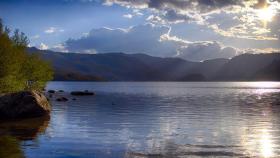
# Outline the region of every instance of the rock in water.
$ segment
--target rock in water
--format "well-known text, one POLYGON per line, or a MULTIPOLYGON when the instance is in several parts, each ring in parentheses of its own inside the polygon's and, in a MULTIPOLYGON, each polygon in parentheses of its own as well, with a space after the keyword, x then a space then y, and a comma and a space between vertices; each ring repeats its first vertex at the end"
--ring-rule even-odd
POLYGON ((95 95, 95 93, 94 92, 90 92, 86 90, 87 91, 73 91, 69 94, 76 96, 82 96, 91 95, 95 95))
POLYGON ((61 98, 57 98, 56 101, 63 102, 69 101, 68 100, 68 99, 64 97, 59 97, 61 98))
POLYGON ((6 94, 0 97, 0 119, 26 118, 37 117, 42 116, 49 113, 51 111, 51 107, 44 94, 38 91, 21 91, 23 92, 19 92, 6 94))
POLYGON ((48 93, 53 93, 51 94, 55 93, 55 90, 48 90, 48 93))

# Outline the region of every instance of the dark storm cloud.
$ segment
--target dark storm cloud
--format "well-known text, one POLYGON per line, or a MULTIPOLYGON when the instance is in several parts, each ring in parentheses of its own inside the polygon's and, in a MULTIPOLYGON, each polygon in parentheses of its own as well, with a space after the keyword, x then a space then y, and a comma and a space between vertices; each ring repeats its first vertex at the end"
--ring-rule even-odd
MULTIPOLYGON (((244 6, 243 0, 106 0, 105 3, 109 5, 114 4, 118 4, 122 6, 130 7, 135 8, 148 8, 154 10, 161 11, 156 13, 158 14, 156 21, 158 21, 162 23, 175 23, 187 21, 188 22, 196 22, 202 24, 203 20, 202 15, 206 15, 213 12, 218 11, 219 11, 228 7, 239 6, 244 6)), ((149 19, 154 21, 156 20, 154 19, 149 19)))
POLYGON ((163 15, 165 16, 163 16, 165 20, 168 20, 170 22, 175 22, 175 23, 177 22, 188 21, 192 19, 192 17, 190 17, 190 16, 177 13, 175 10, 169 10, 163 15))
POLYGON ((18 5, 25 4, 29 4, 30 6, 35 5, 63 5, 71 3, 73 4, 74 2, 74 4, 83 3, 92 3, 90 4, 94 3, 96 4, 101 2, 104 0, 0 0, 0 5, 1 3, 4 4, 13 4, 18 5))
POLYGON ((148 8, 154 10, 161 11, 164 13, 160 15, 161 19, 167 22, 190 21, 200 21, 202 17, 211 14, 215 12, 223 11, 227 13, 232 12, 236 13, 241 11, 241 8, 245 8, 260 9, 270 5, 270 4, 280 0, 269 0, 271 1, 265 0, 105 0, 105 4, 111 5, 112 4, 118 4, 122 6, 130 7, 135 8, 148 8), (193 15, 200 16, 200 18, 197 18, 193 15))
MULTIPOLYGON (((128 5, 138 7, 136 6, 146 5, 146 7, 151 8, 160 9, 167 8, 188 9, 206 9, 203 11, 210 11, 214 9, 219 9, 230 6, 239 6, 244 7, 246 2, 247 3, 251 3, 251 7, 255 7, 260 8, 264 7, 268 4, 268 0, 218 0, 105 0, 105 3, 114 3, 124 5, 128 5), (191 8, 191 7, 195 7, 196 8, 191 8)), ((280 2, 280 0, 270 0, 270 2, 280 2)))
POLYGON ((237 5, 239 6, 243 6, 243 0, 106 0, 107 3, 115 3, 123 5, 128 5, 136 7, 143 6, 145 6, 149 8, 159 9, 163 9, 170 8, 182 10, 190 9, 191 10, 195 9, 201 12, 206 12, 225 7, 237 5))

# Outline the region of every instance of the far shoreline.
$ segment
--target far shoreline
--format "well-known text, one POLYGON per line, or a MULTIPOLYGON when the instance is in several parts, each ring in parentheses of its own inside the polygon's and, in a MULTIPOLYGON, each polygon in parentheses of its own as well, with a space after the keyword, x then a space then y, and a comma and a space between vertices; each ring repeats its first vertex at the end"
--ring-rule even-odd
POLYGON ((99 83, 106 82, 104 83, 109 82, 184 82, 188 83, 189 82, 189 83, 202 82, 215 82, 213 83, 218 82, 280 82, 280 80, 239 80, 241 81, 237 80, 231 80, 233 81, 226 80, 212 81, 169 81, 171 80, 165 81, 151 81, 153 80, 149 81, 112 81, 114 80, 110 81, 96 81, 82 80, 53 80, 48 82, 94 82, 98 83, 99 82, 99 83))

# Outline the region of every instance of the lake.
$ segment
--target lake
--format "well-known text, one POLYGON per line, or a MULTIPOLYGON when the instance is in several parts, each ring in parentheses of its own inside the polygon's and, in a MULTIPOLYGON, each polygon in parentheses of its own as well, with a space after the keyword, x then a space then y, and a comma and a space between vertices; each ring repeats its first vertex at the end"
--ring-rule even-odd
POLYGON ((113 158, 178 157, 280 157, 280 82, 50 82, 46 89, 62 90, 66 92, 59 92, 50 99, 53 107, 50 118, 39 118, 18 122, 0 123, 0 133, 8 133, 4 140, 0 141, 0 151, 9 156, 16 152, 10 150, 6 150, 4 145, 1 150, 1 142, 13 144, 13 149, 28 158, 89 158, 113 158), (96 96, 85 96, 73 97, 68 93, 74 90, 88 90, 96 92, 96 96), (69 102, 58 102, 54 100, 59 96, 64 96, 68 98, 69 102))

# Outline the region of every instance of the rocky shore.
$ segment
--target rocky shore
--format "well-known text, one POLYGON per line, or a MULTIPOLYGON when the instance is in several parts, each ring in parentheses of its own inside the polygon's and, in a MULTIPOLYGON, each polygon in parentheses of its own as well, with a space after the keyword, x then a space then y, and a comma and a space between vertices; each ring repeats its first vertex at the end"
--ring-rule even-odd
MULTIPOLYGON (((33 90, 31 91, 24 91, 12 93, 4 94, 0 95, 0 120, 9 119, 27 118, 40 117, 50 113, 51 109, 51 105, 49 103, 48 99, 55 98, 55 101, 61 102, 65 102, 69 100, 65 95, 63 90, 55 91, 56 90, 51 90, 45 91, 45 94, 44 93, 40 91, 33 90), (46 94, 48 98, 44 95, 46 94)), ((74 91, 70 92, 70 96, 92 96, 96 94, 87 90, 83 91, 74 91)), ((78 99, 76 98, 70 97, 74 101, 78 99)))
POLYGON ((47 99, 43 93, 39 91, 31 90, 33 91, 24 91, 6 94, 0 96, 0 119, 7 119, 26 118, 39 117, 50 113, 51 109, 51 107, 47 99))

